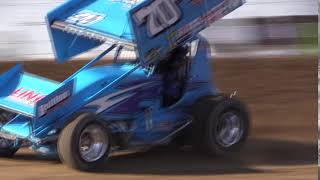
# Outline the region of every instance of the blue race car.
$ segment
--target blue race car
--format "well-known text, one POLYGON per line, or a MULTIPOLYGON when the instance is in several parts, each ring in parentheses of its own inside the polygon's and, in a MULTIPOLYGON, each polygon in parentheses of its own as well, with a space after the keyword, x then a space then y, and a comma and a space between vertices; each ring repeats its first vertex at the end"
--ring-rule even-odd
POLYGON ((213 22, 243 4, 243 0, 209 0, 205 2, 196 1, 191 3, 187 0, 176 1, 166 0, 149 0, 141 2, 126 0, 71 0, 47 14, 47 23, 57 62, 62 63, 74 56, 105 43, 111 44, 103 53, 61 83, 24 72, 20 64, 0 76, 0 157, 12 157, 18 149, 27 146, 42 154, 48 154, 57 152, 62 162, 73 168, 81 170, 92 170, 103 164, 112 153, 122 151, 137 151, 174 142, 192 143, 193 147, 209 154, 218 155, 226 155, 239 149, 247 139, 249 128, 249 119, 246 109, 242 103, 230 96, 226 96, 219 93, 213 83, 209 60, 210 47, 207 41, 197 33, 213 22), (115 50, 113 63, 102 66, 91 66, 113 50, 115 50), (124 62, 120 55, 129 50, 137 50, 136 60, 124 62), (187 13, 192 8, 194 13, 187 13))

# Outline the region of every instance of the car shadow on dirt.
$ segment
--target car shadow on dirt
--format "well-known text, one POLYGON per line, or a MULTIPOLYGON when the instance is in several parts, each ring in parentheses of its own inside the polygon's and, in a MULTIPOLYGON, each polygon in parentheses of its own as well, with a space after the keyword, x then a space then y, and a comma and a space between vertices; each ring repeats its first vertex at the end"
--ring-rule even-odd
POLYGON ((305 144, 297 142, 272 140, 252 139, 242 151, 229 157, 209 157, 203 154, 199 154, 191 150, 172 150, 172 148, 164 148, 156 149, 152 151, 144 153, 138 153, 110 158, 108 166, 104 169, 99 169, 98 172, 108 173, 151 174, 184 175, 229 174, 254 173, 266 173, 262 169, 252 168, 257 166, 280 165, 308 165, 317 163, 317 144, 305 144))
POLYGON ((22 161, 26 161, 35 163, 39 162, 40 163, 57 164, 61 164, 61 162, 58 156, 59 155, 54 155, 46 156, 38 154, 31 152, 28 151, 28 152, 23 151, 23 152, 18 151, 12 158, 8 158, 7 160, 12 161, 17 161, 15 160, 22 161))
MULTIPOLYGON (((312 144, 307 144, 299 142, 278 140, 256 139, 251 139, 245 148, 240 152, 228 157, 209 157, 203 154, 197 153, 188 148, 182 149, 175 149, 171 147, 164 147, 156 148, 148 152, 130 154, 115 156, 109 159, 108 164, 101 168, 96 169, 94 173, 117 174, 132 174, 173 175, 202 175, 223 174, 266 173, 266 171, 255 167, 260 166, 265 166, 276 165, 280 166, 297 165, 316 165, 317 161, 317 147, 316 143, 312 144)), ((20 152, 12 160, 33 161, 34 163, 46 161, 51 164, 60 164, 59 160, 55 156, 48 157, 40 156, 30 153, 26 153, 20 152)))

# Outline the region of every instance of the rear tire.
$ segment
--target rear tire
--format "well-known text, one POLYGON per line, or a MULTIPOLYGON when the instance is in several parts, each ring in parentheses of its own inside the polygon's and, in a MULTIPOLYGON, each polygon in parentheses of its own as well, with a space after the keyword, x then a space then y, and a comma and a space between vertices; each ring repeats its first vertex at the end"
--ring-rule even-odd
POLYGON ((20 148, 14 148, 13 145, 15 143, 9 140, 6 140, 2 138, 0 138, 0 157, 5 158, 12 158, 19 149, 20 148))
POLYGON ((95 115, 89 113, 85 113, 80 115, 73 121, 64 128, 59 137, 57 146, 58 148, 58 154, 62 162, 68 166, 75 169, 83 171, 92 171, 105 164, 106 161, 109 155, 111 144, 110 137, 106 127, 101 123, 95 115))
MULTIPOLYGON (((15 147, 14 141, 3 139, 5 138, 0 138, 0 157, 5 158, 10 158, 14 156, 14 154, 20 149, 17 147, 15 147)), ((0 127, 1 127, 8 121, 14 117, 12 113, 8 113, 0 109, 0 127)))
POLYGON ((249 134, 250 120, 245 106, 239 101, 233 98, 222 96, 215 97, 205 97, 201 99, 194 105, 193 112, 194 118, 193 127, 193 146, 201 151, 211 155, 223 156, 235 152, 239 151, 246 141, 249 134))

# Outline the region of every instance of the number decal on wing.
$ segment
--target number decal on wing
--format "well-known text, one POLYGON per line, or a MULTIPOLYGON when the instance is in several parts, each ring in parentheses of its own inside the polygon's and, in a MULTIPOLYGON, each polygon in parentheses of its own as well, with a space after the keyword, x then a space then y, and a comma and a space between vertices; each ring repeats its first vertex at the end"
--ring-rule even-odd
POLYGON ((180 19, 181 15, 181 11, 176 3, 176 0, 157 0, 152 3, 148 6, 137 11, 134 15, 135 20, 138 25, 141 25, 146 22, 147 24, 147 28, 149 37, 152 37, 158 34, 175 23, 180 19))
POLYGON ((100 14, 89 11, 82 11, 73 15, 66 20, 67 22, 79 24, 84 25, 90 25, 98 22, 104 19, 105 17, 105 15, 104 14, 100 14))

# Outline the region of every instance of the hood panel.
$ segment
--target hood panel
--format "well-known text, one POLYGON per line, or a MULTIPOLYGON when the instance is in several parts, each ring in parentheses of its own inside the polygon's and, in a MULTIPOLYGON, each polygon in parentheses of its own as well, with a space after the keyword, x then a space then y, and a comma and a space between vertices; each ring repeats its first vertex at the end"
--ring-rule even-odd
MULTIPOLYGON (((136 66, 132 64, 114 64, 112 65, 108 65, 95 67, 84 71, 78 74, 75 79, 76 84, 75 87, 75 93, 81 93, 82 91, 90 89, 91 92, 91 90, 96 91, 100 90, 103 86, 105 86, 113 81, 122 75, 130 70, 136 66)), ((148 79, 148 78, 143 70, 144 69, 139 69, 134 72, 128 77, 126 79, 124 82, 128 81, 137 80, 141 80, 148 79)))

